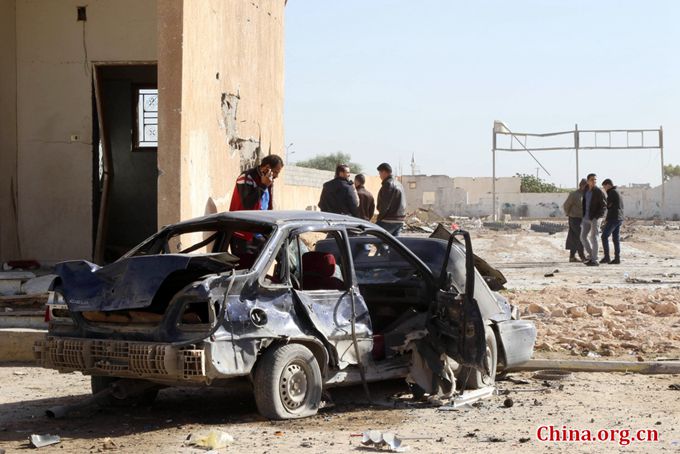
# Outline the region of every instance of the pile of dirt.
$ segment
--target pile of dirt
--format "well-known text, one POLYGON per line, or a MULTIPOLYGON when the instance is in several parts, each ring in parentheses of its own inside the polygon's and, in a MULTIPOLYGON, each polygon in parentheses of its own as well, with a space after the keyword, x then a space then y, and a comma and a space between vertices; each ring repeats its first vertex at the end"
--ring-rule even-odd
POLYGON ((521 290, 508 292, 511 302, 519 307, 523 317, 534 320, 538 330, 536 351, 557 352, 569 351, 573 354, 593 357, 602 356, 618 356, 628 354, 654 356, 677 355, 680 351, 680 292, 677 288, 641 289, 596 289, 548 287, 541 290, 521 290))

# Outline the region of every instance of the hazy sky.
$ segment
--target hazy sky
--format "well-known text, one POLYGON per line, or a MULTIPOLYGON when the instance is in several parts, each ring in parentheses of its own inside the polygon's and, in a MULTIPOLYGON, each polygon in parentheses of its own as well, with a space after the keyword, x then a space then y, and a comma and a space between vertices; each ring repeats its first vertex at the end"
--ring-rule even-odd
MULTIPOLYGON (((577 123, 581 129, 665 128, 665 163, 680 163, 680 0, 638 0, 528 0, 524 1, 346 0, 340 1, 290 0, 286 8, 286 68, 285 115, 286 143, 291 143, 289 161, 295 162, 318 154, 343 150, 373 175, 378 162, 387 161, 409 173, 412 152, 422 173, 458 176, 491 176, 491 132, 494 119, 503 120, 513 131, 538 132, 569 130, 577 123)), ((659 152, 647 151, 582 151, 581 173, 593 171, 620 184, 649 182, 660 184, 659 152)), ((536 155, 552 176, 541 171, 539 176, 564 187, 575 183, 574 152, 543 152, 536 155)), ((536 174, 536 164, 527 154, 499 154, 497 166, 498 176, 511 176, 518 172, 536 174)))

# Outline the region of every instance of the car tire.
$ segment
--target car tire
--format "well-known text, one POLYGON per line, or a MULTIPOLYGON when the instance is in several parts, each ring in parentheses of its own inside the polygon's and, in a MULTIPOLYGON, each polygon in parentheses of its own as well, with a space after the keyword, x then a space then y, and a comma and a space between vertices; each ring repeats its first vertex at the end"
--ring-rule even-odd
POLYGON ((485 326, 485 332, 486 350, 484 360, 484 373, 474 368, 463 367, 460 376, 466 389, 478 389, 495 384, 495 378, 497 370, 498 354, 497 342, 493 330, 490 326, 485 326), (467 377, 467 383, 465 381, 467 377))
MULTIPOLYGON (((154 402, 161 387, 153 387, 148 389, 147 389, 139 395, 131 396, 121 399, 111 395, 106 398, 102 403, 102 404, 110 406, 127 407, 142 406, 149 406, 154 402)), ((92 394, 94 395, 110 387, 112 383, 116 382, 120 378, 105 376, 91 376, 91 386, 92 394)))
POLYGON ((256 404, 260 415, 270 419, 291 419, 311 416, 318 412, 322 394, 322 377, 318 363, 312 352, 304 346, 299 344, 288 344, 275 346, 267 350, 258 361, 254 376, 254 391, 256 404))

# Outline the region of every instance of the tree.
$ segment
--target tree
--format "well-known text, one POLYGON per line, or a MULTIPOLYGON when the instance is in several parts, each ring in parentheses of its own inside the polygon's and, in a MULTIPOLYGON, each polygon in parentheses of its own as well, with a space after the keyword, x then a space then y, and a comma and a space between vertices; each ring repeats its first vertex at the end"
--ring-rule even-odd
POLYGON ((334 172, 338 164, 345 164, 349 166, 352 173, 355 174, 361 173, 362 169, 358 163, 351 162, 351 158, 350 154, 340 151, 324 155, 319 155, 304 161, 300 161, 296 163, 296 166, 310 168, 332 171, 334 172))
POLYGON ((664 181, 668 181, 669 180, 673 177, 680 176, 680 165, 676 165, 668 164, 669 165, 664 165, 663 170, 663 175, 664 181))
POLYGON ((521 182, 520 191, 523 193, 550 193, 569 192, 569 189, 560 188, 551 183, 546 182, 536 176, 527 174, 521 174, 517 173, 516 176, 521 178, 521 182))

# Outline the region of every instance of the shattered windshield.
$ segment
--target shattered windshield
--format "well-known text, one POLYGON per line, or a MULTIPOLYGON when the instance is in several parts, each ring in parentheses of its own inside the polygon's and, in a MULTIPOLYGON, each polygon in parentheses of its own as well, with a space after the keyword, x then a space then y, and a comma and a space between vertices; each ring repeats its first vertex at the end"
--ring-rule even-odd
POLYGON ((190 225, 172 226, 162 230, 130 251, 123 257, 130 257, 146 255, 181 254, 197 255, 212 254, 219 257, 226 262, 237 263, 237 269, 250 269, 259 257, 261 252, 272 236, 274 230, 273 226, 239 221, 216 221, 190 225))

